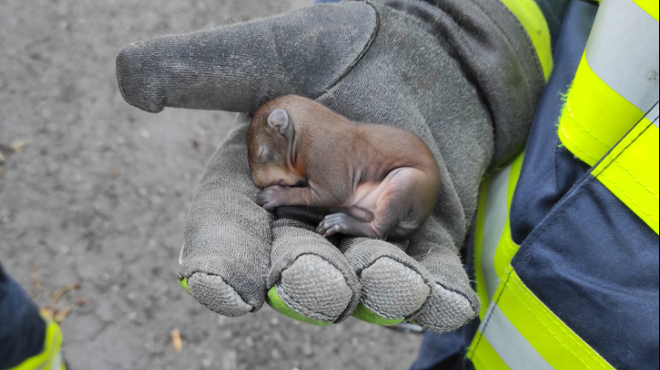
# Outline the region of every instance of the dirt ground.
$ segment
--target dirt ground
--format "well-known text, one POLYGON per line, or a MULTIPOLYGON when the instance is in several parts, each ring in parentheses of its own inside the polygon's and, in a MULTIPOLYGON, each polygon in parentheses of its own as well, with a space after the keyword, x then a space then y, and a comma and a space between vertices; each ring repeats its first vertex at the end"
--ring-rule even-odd
POLYGON ((189 203, 206 164, 235 119, 230 113, 167 109, 156 116, 126 105, 116 87, 114 57, 123 44, 167 33, 185 32, 269 15, 310 4, 312 0, 224 0, 174 1, 115 0, 99 1, 51 0, 3 0, 0 4, 0 150, 5 159, 0 182, 0 261, 42 307, 52 307, 62 321, 65 354, 73 370, 158 369, 194 370, 199 369, 322 369, 407 369, 415 357, 421 337, 397 333, 354 320, 324 329, 292 321, 265 307, 258 313, 238 318, 222 318, 199 305, 180 288, 174 276, 189 203), (174 350, 170 333, 177 328, 182 336, 182 353, 174 350), (66 292, 54 305, 53 294, 68 284, 80 284, 79 289, 66 292))

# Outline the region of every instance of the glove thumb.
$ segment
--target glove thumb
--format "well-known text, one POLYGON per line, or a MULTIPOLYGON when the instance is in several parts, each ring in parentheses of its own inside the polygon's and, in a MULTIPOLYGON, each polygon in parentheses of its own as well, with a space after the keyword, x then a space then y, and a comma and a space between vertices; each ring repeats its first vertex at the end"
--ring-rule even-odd
POLYGON ((321 94, 347 73, 367 48, 376 31, 377 19, 374 9, 368 4, 347 2, 333 5, 320 5, 269 18, 220 27, 213 30, 159 37, 125 46, 116 58, 117 78, 122 95, 129 104, 150 112, 159 112, 166 106, 179 108, 212 109, 250 113, 272 98, 287 94, 296 94, 314 98, 321 94))

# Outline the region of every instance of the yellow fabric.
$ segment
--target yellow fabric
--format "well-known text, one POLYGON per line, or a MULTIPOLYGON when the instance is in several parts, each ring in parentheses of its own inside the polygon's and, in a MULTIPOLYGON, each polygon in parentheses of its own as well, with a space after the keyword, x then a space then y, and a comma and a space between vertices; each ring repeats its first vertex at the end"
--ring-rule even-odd
POLYGON ((551 45, 551 39, 548 26, 542 12, 534 0, 530 0, 501 0, 518 19, 528 34, 535 48, 541 64, 546 81, 548 80, 551 73, 553 65, 551 45))
POLYGON ((631 127, 643 117, 644 113, 621 96, 607 85, 596 75, 588 64, 585 56, 583 55, 559 122, 558 135, 563 145, 584 162, 593 166, 606 154, 631 127))
POLYGON ((511 370, 504 362, 483 335, 478 331, 469 349, 467 356, 472 362, 477 370, 511 370))
POLYGON ((636 4, 651 16, 657 21, 659 21, 659 6, 660 2, 657 0, 633 0, 636 4))
POLYGON ((534 348, 553 368, 558 370, 565 369, 615 369, 576 334, 549 309, 526 287, 511 266, 507 269, 508 279, 503 281, 504 286, 497 300, 497 305, 509 320, 534 348))
MULTIPOLYGON (((29 358, 19 365, 8 370, 50 370, 57 355, 60 349, 62 341, 62 335, 58 324, 51 320, 44 317, 46 324, 46 334, 44 340, 44 349, 41 353, 29 358)), ((60 369, 65 370, 64 363, 60 369)))
POLYGON ((591 173, 602 183, 619 199, 658 234, 659 230, 659 155, 659 129, 645 117, 607 156, 591 173))

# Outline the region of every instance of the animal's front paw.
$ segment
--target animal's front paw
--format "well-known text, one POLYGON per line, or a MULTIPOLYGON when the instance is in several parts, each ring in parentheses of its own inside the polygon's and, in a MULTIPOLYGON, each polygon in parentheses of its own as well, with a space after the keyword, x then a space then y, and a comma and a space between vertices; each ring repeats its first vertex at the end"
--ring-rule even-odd
POLYGON ((284 200, 286 189, 286 187, 275 185, 264 189, 260 191, 255 202, 268 211, 271 211, 276 208, 284 204, 284 200))

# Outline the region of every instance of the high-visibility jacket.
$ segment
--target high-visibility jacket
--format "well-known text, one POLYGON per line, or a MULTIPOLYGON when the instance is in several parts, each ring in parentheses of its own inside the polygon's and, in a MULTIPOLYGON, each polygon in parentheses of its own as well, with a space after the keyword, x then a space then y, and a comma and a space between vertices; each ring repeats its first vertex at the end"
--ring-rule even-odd
POLYGON ((598 5, 574 0, 566 15, 551 59, 548 30, 534 15, 538 13, 537 3, 531 0, 502 0, 506 4, 513 1, 520 11, 518 15, 535 45, 545 69, 554 68, 539 107, 526 149, 510 166, 483 181, 474 232, 473 255, 476 289, 482 301, 479 326, 466 356, 477 370, 616 369, 658 369, 659 290, 658 185, 659 181, 658 86, 658 0, 604 0, 598 5))

